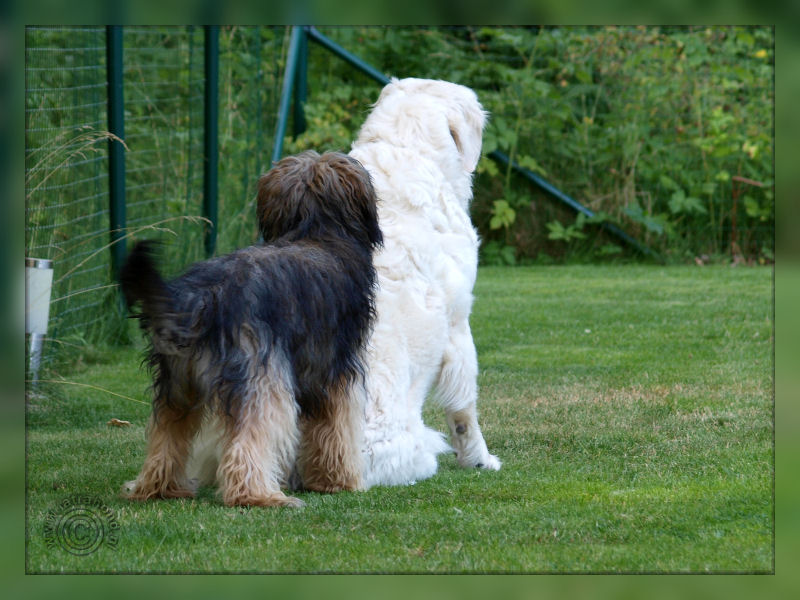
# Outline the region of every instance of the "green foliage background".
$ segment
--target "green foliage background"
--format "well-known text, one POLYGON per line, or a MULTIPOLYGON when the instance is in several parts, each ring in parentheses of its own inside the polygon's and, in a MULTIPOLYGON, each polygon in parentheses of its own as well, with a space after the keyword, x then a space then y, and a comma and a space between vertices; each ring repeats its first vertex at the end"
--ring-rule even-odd
MULTIPOLYGON (((479 167, 472 215, 484 239, 484 263, 598 258, 621 255, 620 241, 598 233, 598 222, 609 219, 672 261, 683 262, 701 256, 772 261, 774 252, 773 139, 773 30, 768 27, 630 27, 440 28, 321 28, 322 32, 389 75, 448 79, 474 88, 492 115, 484 138, 484 155, 498 148, 599 214, 588 221, 563 208, 505 168, 484 157, 479 167), (758 182, 759 186, 735 180, 737 176, 758 182)), ((311 147, 347 148, 376 94, 373 83, 319 49, 310 52, 309 130, 287 146, 292 152, 311 147)))

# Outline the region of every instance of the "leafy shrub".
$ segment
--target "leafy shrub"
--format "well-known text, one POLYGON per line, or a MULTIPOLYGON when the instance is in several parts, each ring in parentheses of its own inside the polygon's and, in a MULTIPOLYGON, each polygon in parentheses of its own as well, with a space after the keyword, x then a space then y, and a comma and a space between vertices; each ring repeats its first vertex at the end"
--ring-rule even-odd
MULTIPOLYGON (((742 254, 750 258, 771 258, 774 224, 772 111, 773 31, 765 27, 632 27, 484 28, 336 28, 322 31, 388 75, 444 78, 473 87, 492 116, 484 137, 484 155, 498 149, 671 260, 684 261, 698 255, 742 254), (737 183, 743 179, 758 182, 760 186, 737 183)), ((485 157, 478 168, 473 217, 486 244, 485 261, 509 263, 509 246, 516 259, 531 260, 542 254, 561 259, 576 253, 594 257, 618 256, 621 242, 569 210, 560 206, 506 168, 485 157)), ((322 50, 312 52, 310 67, 309 131, 289 143, 291 150, 323 146, 347 148, 377 93, 375 83, 322 50)))

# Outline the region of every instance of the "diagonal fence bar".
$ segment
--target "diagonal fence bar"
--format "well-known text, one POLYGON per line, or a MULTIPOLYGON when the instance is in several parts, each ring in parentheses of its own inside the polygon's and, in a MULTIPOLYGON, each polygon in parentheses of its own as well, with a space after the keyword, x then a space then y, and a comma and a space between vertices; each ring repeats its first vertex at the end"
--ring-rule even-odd
MULTIPOLYGON (((576 211, 584 214, 589 217, 594 217, 595 213, 548 182, 528 169, 509 159, 508 155, 496 150, 486 155, 491 159, 506 165, 510 163, 513 170, 554 198, 576 211)), ((303 27, 306 36, 313 41, 381 84, 385 85, 391 82, 390 78, 353 54, 349 52, 325 36, 312 26, 303 27)), ((613 224, 608 222, 603 222, 599 225, 605 230, 641 253, 658 261, 663 260, 655 252, 635 239, 613 224)), ((295 70, 294 62, 290 71, 288 58, 284 91, 288 108, 288 98, 291 94, 291 89, 287 89, 287 82, 294 82, 295 70)), ((281 131, 285 131, 285 120, 287 116, 283 110, 279 115, 279 129, 282 120, 283 126, 281 131)), ((299 28, 295 27, 292 33, 293 37, 299 28)), ((282 144, 282 134, 279 142, 282 144)))
POLYGON ((391 79, 355 55, 349 52, 322 34, 313 26, 309 26, 305 28, 308 38, 342 59, 379 83, 383 85, 390 83, 391 79))
MULTIPOLYGON (((511 160, 506 154, 497 149, 486 155, 494 160, 508 166, 545 192, 576 211, 585 215, 590 218, 596 216, 594 212, 581 204, 545 180, 528 169, 511 160)), ((648 256, 660 262, 664 260, 648 247, 642 244, 612 223, 604 221, 599 224, 603 229, 620 239, 644 255, 648 256)))

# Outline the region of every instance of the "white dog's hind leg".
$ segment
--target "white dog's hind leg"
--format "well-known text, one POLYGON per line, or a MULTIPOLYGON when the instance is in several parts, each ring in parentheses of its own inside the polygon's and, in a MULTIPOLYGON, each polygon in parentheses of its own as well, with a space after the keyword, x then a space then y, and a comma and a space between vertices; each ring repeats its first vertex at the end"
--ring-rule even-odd
POLYGON ((468 322, 466 321, 453 328, 450 334, 450 340, 445 350, 441 370, 436 387, 436 398, 444 408, 451 435, 451 444, 456 453, 459 464, 464 467, 473 467, 499 470, 502 462, 489 452, 477 419, 477 357, 468 322))
POLYGON ((451 433, 452 445, 456 452, 459 464, 463 467, 469 467, 484 468, 492 470, 499 470, 502 463, 496 456, 490 454, 479 426, 477 418, 476 405, 472 404, 465 409, 458 411, 446 411, 446 417, 451 433))
POLYGON ((451 449, 444 439, 443 435, 426 427, 420 416, 421 399, 413 400, 413 408, 407 406, 409 398, 398 397, 399 392, 409 390, 408 394, 413 395, 413 387, 396 372, 384 374, 379 386, 376 381, 382 369, 376 368, 367 375, 372 400, 366 406, 366 421, 363 446, 364 484, 366 488, 376 485, 406 485, 429 478, 435 474, 438 466, 437 455, 451 449))
POLYGON ((367 431, 367 441, 364 451, 364 487, 368 488, 377 485, 410 485, 435 475, 438 466, 437 455, 450 449, 441 434, 426 428, 414 434, 406 431, 382 432, 382 436, 388 433, 388 437, 377 439, 367 431))

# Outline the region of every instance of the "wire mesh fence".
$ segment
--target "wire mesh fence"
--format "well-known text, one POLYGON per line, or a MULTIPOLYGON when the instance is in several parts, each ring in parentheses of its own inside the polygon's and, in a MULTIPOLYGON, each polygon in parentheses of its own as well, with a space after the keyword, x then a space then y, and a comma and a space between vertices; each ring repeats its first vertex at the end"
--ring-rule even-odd
MULTIPOLYGON (((64 346, 125 336, 117 289, 111 274, 109 235, 108 102, 106 28, 30 27, 26 29, 26 256, 53 260, 55 272, 45 360, 64 346)), ((163 240, 165 270, 170 273, 203 256, 203 150, 204 40, 202 27, 124 27, 123 32, 123 58, 126 242, 150 236, 163 240)), ((284 27, 229 27, 221 32, 219 57, 219 129, 220 133, 218 253, 256 240, 253 198, 256 178, 268 167, 288 29, 284 27)))
POLYGON ((218 253, 227 253, 244 244, 252 243, 258 238, 255 218, 255 190, 258 177, 270 167, 270 162, 289 35, 289 27, 230 27, 220 31, 220 55, 219 190, 219 232, 218 253))
MULTIPOLYGON (((203 94, 204 84, 203 33, 201 28, 142 28, 124 27, 123 32, 123 72, 125 144, 125 199, 127 228, 130 233, 156 223, 184 242, 174 247, 184 253, 183 259, 195 259, 201 256, 197 241, 200 229, 195 222, 181 220, 182 216, 200 216, 203 169, 203 94)), ((153 231, 145 230, 142 235, 153 235, 153 231)))
POLYGON ((26 252, 29 257, 51 259, 58 267, 55 274, 49 335, 57 340, 73 335, 83 335, 104 319, 101 308, 108 295, 108 254, 97 250, 108 242, 108 175, 106 161, 106 107, 105 28, 29 28, 26 32, 26 252))

